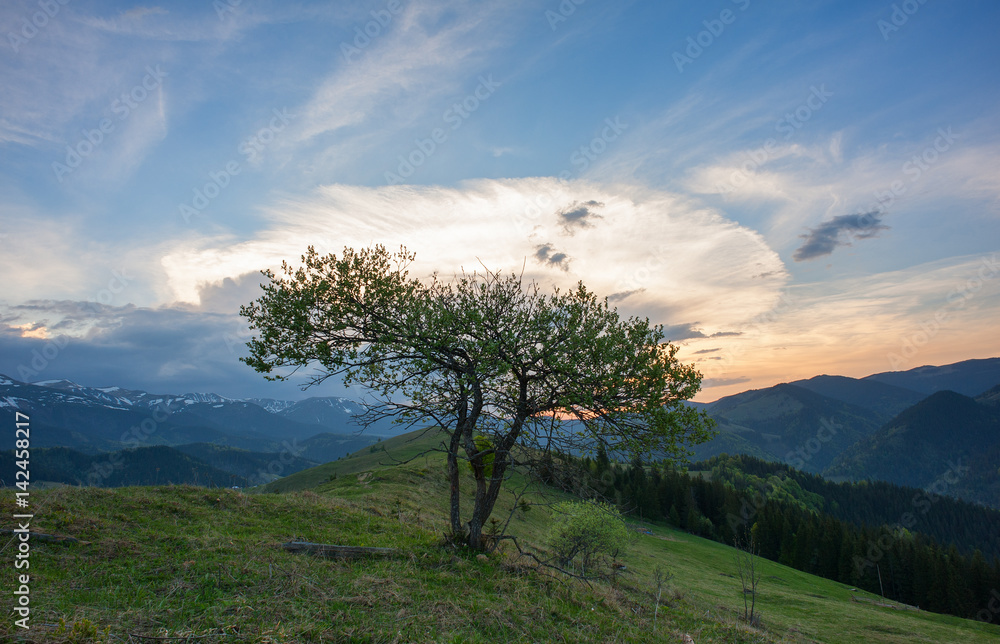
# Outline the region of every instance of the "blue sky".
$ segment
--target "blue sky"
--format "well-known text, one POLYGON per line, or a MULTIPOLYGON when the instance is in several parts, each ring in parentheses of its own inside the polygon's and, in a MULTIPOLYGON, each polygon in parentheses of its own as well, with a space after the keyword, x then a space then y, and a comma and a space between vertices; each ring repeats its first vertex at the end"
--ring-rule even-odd
MULTIPOLYGON (((569 285, 581 280, 624 311, 659 322, 707 376, 701 400, 826 372, 855 376, 1000 354, 1000 122, 1000 6, 990 2, 764 2, 757 0, 702 2, 441 2, 277 3, 232 0, 150 3, 6 1, 0 11, 0 266, 7 277, 0 292, 0 372, 26 381, 59 378, 161 391, 211 390, 230 396, 301 397, 296 388, 267 383, 237 360, 246 337, 237 308, 256 296, 257 270, 296 260, 309 243, 324 251, 381 243, 417 252, 416 272, 452 274, 464 267, 518 268, 544 284, 569 285)), ((345 393, 333 384, 318 393, 345 393)))

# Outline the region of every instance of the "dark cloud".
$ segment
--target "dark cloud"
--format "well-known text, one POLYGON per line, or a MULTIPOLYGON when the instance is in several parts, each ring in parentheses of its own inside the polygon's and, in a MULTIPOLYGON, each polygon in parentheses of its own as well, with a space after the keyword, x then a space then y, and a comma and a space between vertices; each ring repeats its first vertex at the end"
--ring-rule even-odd
POLYGON ((705 349, 693 352, 697 355, 702 354, 714 353, 722 350, 719 348, 714 348, 712 349, 705 349))
POLYGON ((692 339, 712 338, 738 336, 742 335, 742 332, 720 332, 707 335, 698 327, 699 322, 685 324, 667 325, 664 328, 665 337, 671 342, 692 339))
POLYGON ((22 337, 22 329, 0 324, 0 373, 21 381, 68 379, 85 386, 116 386, 164 394, 211 392, 234 398, 260 397, 297 400, 310 396, 358 396, 333 379, 303 392, 300 388, 311 369, 301 370, 302 377, 293 382, 269 382, 238 359, 248 354, 245 345, 250 336, 242 318, 234 312, 225 313, 199 310, 195 307, 181 305, 156 308, 91 306, 85 302, 46 302, 35 301, 17 308, 31 308, 31 318, 20 316, 20 325, 29 319, 63 319, 60 323, 47 327, 50 338, 22 337), (89 329, 81 335, 58 332, 54 327, 89 329))
POLYGON ((671 342, 675 342, 689 339, 704 338, 708 337, 703 332, 694 327, 698 323, 691 323, 687 324, 665 325, 664 330, 665 338, 671 342))
POLYGON ((645 288, 641 288, 628 291, 617 292, 607 296, 608 301, 612 303, 618 302, 626 299, 631 296, 645 291, 645 288))
POLYGON ((597 214, 593 209, 605 206, 602 202, 591 200, 582 203, 576 202, 556 214, 565 232, 570 235, 573 235, 577 229, 593 228, 595 219, 602 219, 601 215, 597 214))
POLYGON ((723 378, 707 379, 702 382, 703 389, 707 388, 725 386, 744 383, 752 380, 748 377, 736 377, 732 378, 723 378))
POLYGON ((863 214, 841 215, 823 222, 817 227, 810 230, 809 234, 800 236, 806 240, 795 252, 793 259, 797 262, 832 254, 836 247, 850 245, 851 240, 858 240, 876 237, 881 230, 890 228, 882 224, 878 211, 873 211, 863 214))
POLYGON ((536 247, 535 257, 539 262, 543 264, 557 267, 567 272, 570 259, 566 253, 560 252, 556 252, 554 248, 551 244, 543 244, 536 247))

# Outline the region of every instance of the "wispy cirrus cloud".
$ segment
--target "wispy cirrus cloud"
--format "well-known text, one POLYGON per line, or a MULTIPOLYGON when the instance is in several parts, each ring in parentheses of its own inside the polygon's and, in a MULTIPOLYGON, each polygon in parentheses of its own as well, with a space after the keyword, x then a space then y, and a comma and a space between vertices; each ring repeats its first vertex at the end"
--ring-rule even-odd
MULTIPOLYGON (((520 4, 472 7, 458 2, 408 3, 363 50, 347 59, 340 55, 328 75, 301 109, 302 119, 296 129, 298 141, 307 141, 363 125, 378 123, 385 137, 424 117, 428 108, 436 108, 453 95, 464 90, 463 83, 466 76, 481 73, 491 51, 506 44, 511 34, 510 30, 495 28, 506 17, 515 22, 526 17, 517 15, 520 4)), ((361 135, 357 131, 346 133, 347 140, 361 135)))

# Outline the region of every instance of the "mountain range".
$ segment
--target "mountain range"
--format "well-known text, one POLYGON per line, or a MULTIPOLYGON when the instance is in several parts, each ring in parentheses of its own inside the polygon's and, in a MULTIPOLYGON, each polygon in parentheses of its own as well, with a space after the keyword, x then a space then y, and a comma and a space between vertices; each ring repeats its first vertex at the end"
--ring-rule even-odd
MULTIPOLYGON (((232 399, 210 393, 197 393, 160 395, 113 386, 96 388, 82 386, 66 379, 26 383, 0 375, 0 423, 13 428, 17 411, 30 417, 33 478, 65 483, 87 482, 110 461, 115 470, 97 477, 102 485, 145 484, 151 482, 257 484, 341 457, 398 432, 386 424, 370 427, 363 434, 354 417, 365 410, 358 402, 346 398, 326 397, 292 401, 257 399, 232 399)), ((13 452, 6 452, 0 462, 0 478, 13 481, 13 452)), ((14 432, 6 432, 0 444, 0 450, 14 449, 14 432)))
POLYGON ((937 494, 947 494, 993 507, 1000 505, 1000 358, 967 361, 939 367, 925 366, 908 371, 877 374, 862 379, 825 375, 736 394, 702 406, 717 423, 718 435, 711 441, 690 448, 696 461, 727 453, 741 453, 783 463, 837 480, 876 480, 928 489, 937 494))
MULTIPOLYGON (((724 454, 747 454, 839 480, 879 480, 924 488, 999 508, 1000 504, 1000 357, 853 378, 823 375, 732 395, 708 404, 694 403, 716 420, 719 432, 712 441, 691 447, 693 461, 724 454)), ((370 428, 362 434, 354 417, 364 411, 362 404, 346 398, 318 397, 297 401, 266 399, 233 399, 209 393, 159 395, 117 387, 90 388, 63 379, 26 383, 0 376, 0 421, 11 427, 15 410, 31 415, 32 448, 60 447, 91 455, 162 446, 174 452, 157 452, 158 458, 169 458, 180 482, 192 482, 187 474, 195 466, 181 465, 188 458, 200 464, 203 479, 212 468, 243 484, 255 484, 336 459, 395 433, 389 424, 370 428)), ((150 473, 136 471, 129 480, 146 481, 150 473)), ((13 433, 8 433, 0 449, 13 448, 13 433)), ((120 462, 138 464, 142 461, 131 454, 120 462)))

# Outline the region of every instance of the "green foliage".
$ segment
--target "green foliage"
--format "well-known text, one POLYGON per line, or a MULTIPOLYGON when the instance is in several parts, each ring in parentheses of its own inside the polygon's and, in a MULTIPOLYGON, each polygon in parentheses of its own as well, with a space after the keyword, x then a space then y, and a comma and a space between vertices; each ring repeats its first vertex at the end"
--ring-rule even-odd
POLYGON ((99 644, 107 639, 110 631, 110 626, 100 630, 97 625, 85 618, 81 620, 68 624, 65 618, 60 618, 58 627, 55 633, 64 644, 99 644))
POLYGON ((567 501, 554 505, 554 520, 548 539, 548 545, 552 549, 561 565, 565 566, 578 563, 584 575, 595 571, 602 559, 613 558, 630 543, 632 536, 617 508, 608 504, 596 502, 567 501))
MULTIPOLYGON (((493 469, 493 464, 495 460, 495 448, 493 442, 486 436, 479 434, 474 437, 474 442, 476 449, 479 453, 485 453, 482 457, 483 473, 486 478, 492 477, 493 469)), ((474 472, 473 462, 469 462, 469 469, 474 472)))

